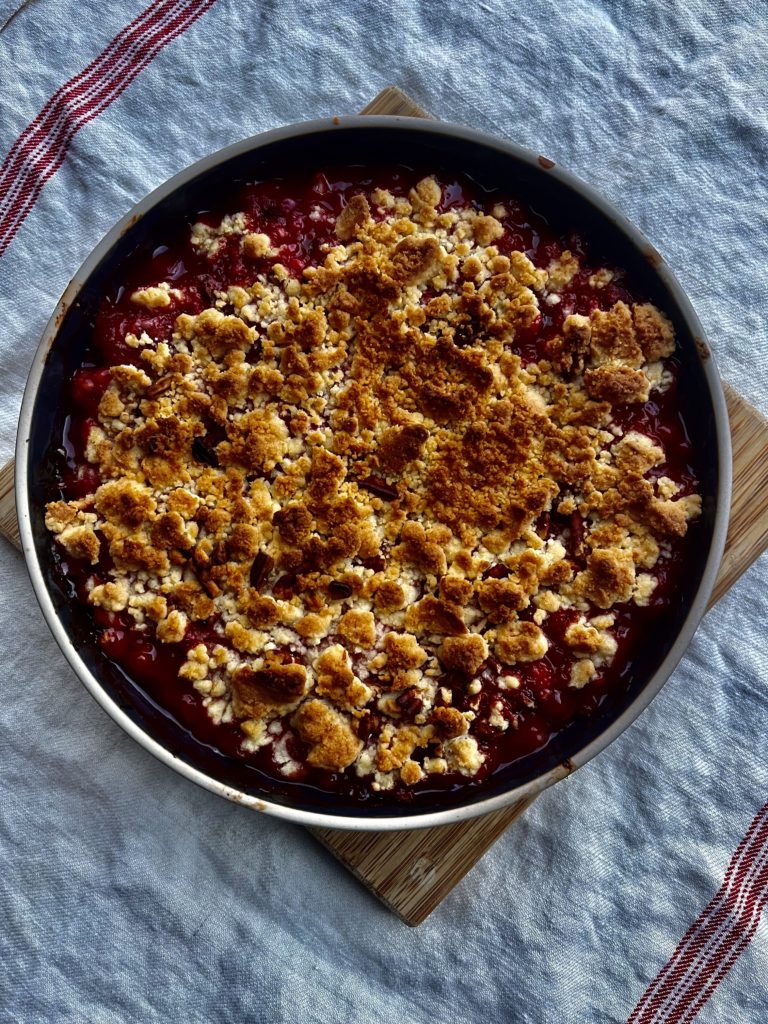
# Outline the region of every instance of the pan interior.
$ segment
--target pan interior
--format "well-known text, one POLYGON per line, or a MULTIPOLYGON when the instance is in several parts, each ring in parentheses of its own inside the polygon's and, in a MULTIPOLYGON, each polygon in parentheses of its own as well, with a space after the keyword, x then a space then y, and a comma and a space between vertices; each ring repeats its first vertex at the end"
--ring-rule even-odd
POLYGON ((353 126, 341 131, 319 130, 258 145, 196 175, 157 203, 117 239, 85 281, 76 300, 67 311, 47 359, 35 400, 29 440, 28 498, 37 557, 59 619, 84 663, 110 698, 148 735, 180 760, 233 789, 299 810, 366 818, 420 815, 430 807, 346 805, 332 794, 276 783, 257 770, 195 740, 98 650, 87 614, 54 572, 51 543, 43 521, 44 509, 55 489, 51 439, 61 435, 66 383, 80 363, 98 303, 118 269, 129 256, 154 244, 217 197, 217 207, 233 189, 233 183, 291 176, 333 165, 391 166, 394 162, 442 173, 465 173, 483 188, 498 189, 524 202, 562 230, 577 230, 590 241, 591 251, 625 267, 634 286, 671 317, 677 334, 684 386, 680 391, 681 409, 696 451, 714 453, 699 466, 704 512, 692 530, 688 569, 674 605, 627 672, 627 685, 588 720, 571 724, 542 750, 498 772, 480 787, 466 786, 456 797, 456 806, 475 803, 542 777, 600 737, 647 687, 678 636, 700 584, 714 533, 718 480, 716 423, 708 384, 686 316, 648 256, 607 213, 595 206, 589 198, 527 159, 478 142, 449 135, 393 126, 353 126))

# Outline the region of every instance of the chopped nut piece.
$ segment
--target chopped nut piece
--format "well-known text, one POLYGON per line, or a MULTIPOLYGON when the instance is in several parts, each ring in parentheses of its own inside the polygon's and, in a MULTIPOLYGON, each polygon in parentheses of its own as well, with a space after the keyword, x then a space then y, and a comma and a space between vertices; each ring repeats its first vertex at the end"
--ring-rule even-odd
POLYGON ((233 712, 237 718, 260 718, 271 709, 294 706, 304 694, 307 680, 307 670, 303 665, 274 663, 262 669, 255 670, 247 666, 240 666, 232 676, 233 712))
POLYGON ((354 237, 358 230, 370 218, 370 209, 364 195, 354 195, 347 203, 336 222, 336 234, 341 241, 348 241, 354 237))

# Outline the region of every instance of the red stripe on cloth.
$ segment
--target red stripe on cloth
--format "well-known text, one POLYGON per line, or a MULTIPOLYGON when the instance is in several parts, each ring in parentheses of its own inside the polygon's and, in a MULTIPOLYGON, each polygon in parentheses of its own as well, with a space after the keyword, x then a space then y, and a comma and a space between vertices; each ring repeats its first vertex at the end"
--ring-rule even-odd
POLYGON ((664 1010, 663 1019, 671 1005, 677 1006, 681 1014, 690 1001, 687 997, 691 989, 704 986, 712 972, 727 960, 731 949, 741 934, 750 927, 750 916, 744 916, 745 904, 751 898, 755 876, 760 872, 764 858, 768 855, 768 819, 761 811, 733 859, 723 885, 694 926, 683 954, 663 984, 659 986, 649 1006, 656 1011, 664 1010))
POLYGON ((44 185, 62 164, 74 137, 81 128, 110 105, 169 42, 185 31, 214 4, 217 0, 164 0, 153 4, 118 34, 92 63, 58 90, 13 145, 0 169, 0 257, 7 248, 36 201, 44 185))
MULTIPOLYGON (((735 900, 740 892, 746 875, 754 863, 754 854, 761 849, 768 835, 768 804, 754 819, 732 859, 721 887, 700 916, 688 930, 670 960, 649 988, 634 1012, 638 1014, 637 1021, 643 1024, 654 1019, 653 1013, 657 1012, 689 974, 696 959, 709 952, 709 947, 718 941, 718 930, 733 912, 735 900), (646 1016, 639 1016, 641 1008, 646 1016)), ((635 1024, 635 1018, 630 1017, 631 1024, 635 1024)))
POLYGON ((681 940, 669 961, 648 987, 630 1016, 626 1024, 686 1024, 697 1015, 754 936, 763 910, 768 904, 768 803, 754 818, 730 862, 720 889, 681 940))
POLYGON ((701 1008, 735 961, 734 950, 742 951, 748 943, 756 927, 765 898, 766 881, 763 870, 765 860, 768 856, 768 804, 756 817, 733 858, 721 888, 702 914, 686 934, 667 965, 649 987, 630 1018, 631 1024, 647 1024, 651 1022, 688 1020, 701 1008))
MULTIPOLYGON (((0 243, 6 233, 14 232, 15 218, 23 217, 24 206, 33 195, 38 178, 55 162, 54 171, 61 163, 55 161, 63 146, 65 152, 79 127, 79 122, 105 99, 109 100, 110 88, 133 69, 138 73, 145 65, 142 50, 153 35, 148 32, 177 8, 181 0, 172 0, 161 5, 135 29, 129 25, 89 67, 90 71, 74 78, 52 97, 32 124, 20 138, 24 140, 9 161, 5 191, 0 193, 0 243)), ((4 189, 4 179, 0 175, 0 190, 4 189)))
POLYGON ((719 941, 695 975, 687 980, 687 991, 683 985, 680 991, 675 993, 676 1001, 674 1008, 681 1022, 691 1021, 707 1001, 752 939, 759 923, 762 912, 768 901, 768 842, 762 850, 760 863, 752 870, 747 884, 743 886, 739 900, 741 904, 735 911, 735 920, 727 924, 719 937, 719 941))
POLYGON ((93 94, 84 96, 81 102, 62 106, 59 122, 43 137, 40 155, 26 160, 16 182, 17 188, 10 191, 10 204, 0 214, 0 255, 4 251, 34 204, 43 186, 63 162, 72 140, 82 126, 100 113, 113 102, 168 42, 185 29, 202 13, 194 10, 199 2, 191 10, 166 19, 156 27, 145 33, 127 48, 124 56, 119 56, 97 84, 93 94))
POLYGON ((152 60, 165 45, 188 27, 212 4, 214 0, 175 1, 170 3, 166 2, 155 4, 118 35, 86 71, 63 87, 42 111, 27 138, 18 148, 22 159, 21 167, 0 208, 0 254, 4 251, 32 207, 45 183, 61 165, 72 140, 81 127, 108 106, 152 60))
POLYGON ((757 929, 763 911, 768 904, 768 861, 765 862, 759 877, 762 893, 751 895, 740 929, 735 930, 729 945, 730 953, 718 963, 713 963, 710 975, 705 979, 700 979, 691 993, 681 1004, 684 1011, 680 1018, 681 1023, 691 1021, 705 1004, 741 954, 751 941, 757 929))
POLYGON ((57 122, 67 115, 68 106, 87 91, 98 87, 103 70, 115 62, 125 51, 126 47, 144 31, 148 25, 155 24, 179 4, 179 0, 165 0, 161 3, 154 3, 115 37, 103 52, 82 71, 54 93, 37 116, 22 133, 11 148, 0 171, 0 196, 5 200, 8 190, 24 161, 45 139, 57 122))

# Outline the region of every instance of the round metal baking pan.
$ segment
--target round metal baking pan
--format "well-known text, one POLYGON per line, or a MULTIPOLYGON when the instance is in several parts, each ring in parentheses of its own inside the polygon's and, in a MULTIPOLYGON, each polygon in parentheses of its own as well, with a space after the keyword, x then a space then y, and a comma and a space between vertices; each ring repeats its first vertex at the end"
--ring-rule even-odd
POLYGON ((574 175, 518 146, 460 126, 411 118, 358 116, 291 125, 232 145, 186 169, 146 197, 106 235, 73 278, 49 321, 33 361, 21 409, 16 460, 17 509, 22 545, 33 586, 47 623, 71 666, 95 699, 124 730, 161 761, 210 791, 252 808, 304 825, 363 830, 386 830, 442 825, 501 809, 556 782, 591 759, 627 728, 660 690, 684 652, 706 608, 716 577, 726 538, 731 482, 731 455, 728 416, 720 381, 700 323, 686 296, 657 251, 623 215, 574 175), (52 495, 51 443, 61 426, 64 389, 81 356, 90 323, 106 282, 123 260, 170 225, 207 206, 211 195, 222 197, 232 182, 290 175, 307 169, 354 164, 389 167, 394 163, 467 174, 483 187, 498 188, 525 202, 556 225, 580 231, 594 250, 626 268, 632 281, 671 317, 677 333, 682 370, 681 405, 696 450, 706 454, 701 466, 703 510, 690 560, 677 600, 636 661, 622 697, 607 700, 589 720, 571 724, 544 749, 497 773, 483 785, 456 791, 454 804, 434 811, 423 805, 382 806, 342 804, 329 793, 312 799, 296 790, 284 793, 241 763, 195 740, 97 649, 88 633, 87 612, 74 601, 54 573, 50 537, 44 528, 44 506, 52 495))

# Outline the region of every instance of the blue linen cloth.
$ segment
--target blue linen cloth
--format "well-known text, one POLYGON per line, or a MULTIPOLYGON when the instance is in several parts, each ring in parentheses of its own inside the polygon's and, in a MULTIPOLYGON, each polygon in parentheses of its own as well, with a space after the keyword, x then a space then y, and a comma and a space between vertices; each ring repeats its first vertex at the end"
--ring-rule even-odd
MULTIPOLYGON (((720 884, 729 859, 768 793, 768 564, 759 561, 706 619, 671 681, 637 723, 596 760, 544 794, 418 930, 408 930, 300 829, 227 803, 180 778, 127 738, 95 704, 66 665, 37 610, 21 556, 4 543, 0 547, 0 618, 4 652, 0 733, 0 1022, 376 1022, 382 1024, 623 1021, 720 884)), ((436 115, 490 130, 549 156, 579 174, 614 202, 646 233, 670 263, 705 324, 723 376, 762 410, 768 409, 768 184, 767 58, 763 8, 743 0, 636 3, 580 0, 567 4, 357 2, 249 3, 219 0, 152 61, 107 110, 83 127, 0 261, 0 455, 11 456, 20 397, 39 335, 69 277, 109 227, 148 191, 196 159, 240 138, 291 121, 357 111, 387 83, 399 84, 436 115)), ((0 1, 0 160, 54 92, 91 62, 146 4, 64 0, 0 1)), ((768 927, 765 921, 698 1019, 763 1024, 768 1017, 768 927)))

